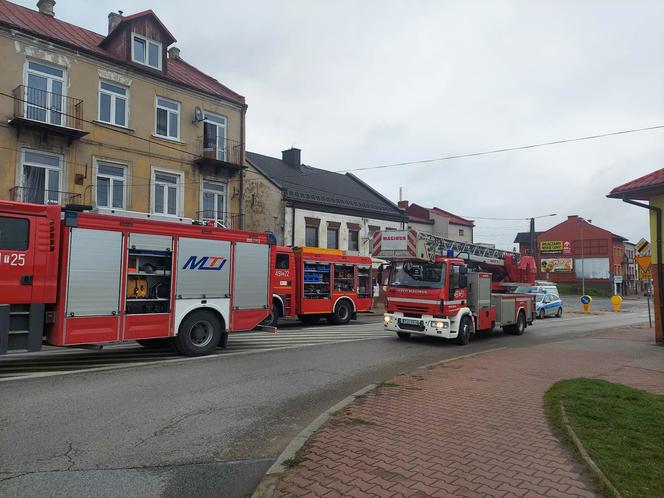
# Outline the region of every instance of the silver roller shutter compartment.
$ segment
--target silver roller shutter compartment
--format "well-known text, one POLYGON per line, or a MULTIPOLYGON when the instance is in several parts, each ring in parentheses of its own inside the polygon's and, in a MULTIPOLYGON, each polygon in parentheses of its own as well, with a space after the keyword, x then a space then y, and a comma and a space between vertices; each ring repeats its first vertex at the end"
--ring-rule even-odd
POLYGON ((147 234, 129 233, 129 249, 157 251, 172 251, 172 237, 168 236, 152 235, 147 234))
POLYGON ((197 298, 228 298, 230 294, 230 254, 231 242, 201 239, 180 238, 178 243, 177 266, 177 281, 176 294, 178 299, 197 298))
POLYGON ((69 270, 66 312, 68 316, 106 316, 118 313, 119 303, 122 254, 122 232, 72 228, 69 261, 69 270))
POLYGON ((234 289, 233 302, 234 309, 242 310, 249 309, 263 309, 268 307, 268 290, 270 269, 269 246, 264 244, 244 243, 238 242, 235 247, 234 260, 234 289))

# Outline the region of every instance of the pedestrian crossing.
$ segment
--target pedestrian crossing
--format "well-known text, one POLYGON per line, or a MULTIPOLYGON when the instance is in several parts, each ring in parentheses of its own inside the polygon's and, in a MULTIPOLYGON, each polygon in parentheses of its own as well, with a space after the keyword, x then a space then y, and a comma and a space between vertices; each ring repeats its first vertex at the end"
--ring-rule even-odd
MULTIPOLYGON (((202 358, 187 358, 179 355, 171 349, 146 349, 135 342, 106 346, 99 350, 92 350, 73 348, 55 348, 47 347, 40 352, 11 354, 0 357, 0 382, 5 381, 67 374, 86 371, 99 371, 172 362, 192 361, 202 358)), ((370 323, 355 323, 339 326, 318 326, 299 329, 287 328, 281 329, 276 333, 258 331, 230 334, 227 349, 218 349, 211 355, 203 358, 230 356, 268 351, 310 347, 330 344, 395 337, 393 333, 385 331, 382 326, 382 322, 375 321, 370 323)))

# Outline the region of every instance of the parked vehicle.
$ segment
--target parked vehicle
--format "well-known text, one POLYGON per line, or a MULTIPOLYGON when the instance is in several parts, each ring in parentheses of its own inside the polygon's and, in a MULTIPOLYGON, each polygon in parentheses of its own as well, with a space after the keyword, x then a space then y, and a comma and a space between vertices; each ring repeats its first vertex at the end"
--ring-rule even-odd
POLYGON ((225 346, 229 333, 253 329, 270 313, 270 260, 274 250, 266 234, 224 229, 183 221, 160 220, 151 215, 125 212, 121 216, 91 212, 83 208, 0 201, 0 353, 18 349, 38 352, 43 342, 56 346, 114 343, 135 340, 147 347, 173 342, 180 353, 192 356, 207 354, 220 345, 225 346))
POLYGON ((334 324, 345 324, 356 317, 358 313, 370 311, 373 302, 371 292, 371 258, 346 255, 344 251, 332 249, 277 247, 273 255, 271 279, 272 295, 272 305, 271 314, 262 324, 267 325, 276 325, 279 319, 296 317, 306 323, 317 323, 323 318, 334 324))
POLYGON ((548 284, 544 285, 520 285, 515 288, 514 292, 519 293, 542 294, 549 294, 559 296, 558 287, 554 284, 548 284))
POLYGON ((540 293, 536 295, 536 309, 538 318, 542 319, 548 316, 554 316, 560 318, 563 312, 563 306, 562 301, 557 294, 550 294, 540 293))
POLYGON ((465 345, 476 331, 493 330, 497 325, 507 332, 519 335, 523 334, 527 326, 533 323, 535 315, 535 301, 533 295, 492 292, 492 289, 502 289, 501 283, 513 279, 533 282, 535 265, 532 257, 525 257, 521 260, 513 253, 466 243, 460 243, 414 230, 377 232, 373 240, 374 256, 392 261, 386 293, 386 312, 384 318, 385 328, 396 332, 399 338, 409 338, 411 334, 424 335, 453 339, 459 344, 465 345), (481 268, 494 269, 491 273, 481 268), (469 271, 470 264, 476 271, 469 271))

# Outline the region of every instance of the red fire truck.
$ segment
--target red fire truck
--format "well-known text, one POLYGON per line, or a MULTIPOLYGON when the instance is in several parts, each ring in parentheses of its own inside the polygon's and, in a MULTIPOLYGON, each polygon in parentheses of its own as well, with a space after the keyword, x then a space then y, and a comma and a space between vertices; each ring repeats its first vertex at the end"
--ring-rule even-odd
POLYGON ((225 346, 229 333, 253 329, 269 314, 271 295, 269 276, 272 247, 266 234, 231 230, 184 222, 156 220, 151 215, 125 213, 121 216, 90 212, 80 207, 64 208, 0 200, 0 353, 18 349, 38 351, 44 342, 57 346, 110 343, 135 340, 146 346, 172 341, 181 354, 194 356, 207 354, 218 346, 225 346))
POLYGON ((517 254, 480 245, 460 242, 413 230, 376 232, 372 244, 374 256, 391 261, 386 297, 385 329, 395 331, 400 338, 408 338, 413 334, 426 335, 455 340, 464 346, 476 331, 492 330, 497 326, 520 336, 534 319, 536 310, 534 296, 525 294, 510 294, 494 292, 505 283, 519 281, 525 283, 534 282, 537 268, 532 257, 526 256, 519 258, 517 254))
POLYGON ((273 293, 272 314, 263 324, 275 325, 281 317, 297 317, 305 323, 317 323, 324 317, 334 324, 346 324, 360 312, 368 312, 372 307, 371 282, 371 258, 346 255, 344 251, 333 249, 277 247, 273 255, 271 282, 273 293))

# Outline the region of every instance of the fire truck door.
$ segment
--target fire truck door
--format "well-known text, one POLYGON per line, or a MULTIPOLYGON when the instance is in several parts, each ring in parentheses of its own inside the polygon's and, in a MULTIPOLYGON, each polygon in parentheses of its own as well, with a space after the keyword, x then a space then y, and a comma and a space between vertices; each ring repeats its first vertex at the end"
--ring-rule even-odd
MULTIPOLYGON (((39 249, 35 241, 38 230, 39 218, 12 214, 12 215, 0 215, 0 304, 8 304, 31 303, 34 273, 34 252, 39 249)), ((48 238, 45 248, 48 252, 48 238)))

